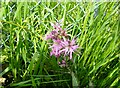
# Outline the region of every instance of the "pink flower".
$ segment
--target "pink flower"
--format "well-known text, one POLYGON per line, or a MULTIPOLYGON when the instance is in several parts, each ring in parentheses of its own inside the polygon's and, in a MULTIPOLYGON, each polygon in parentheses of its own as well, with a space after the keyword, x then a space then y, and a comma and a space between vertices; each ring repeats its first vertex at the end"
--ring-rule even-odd
POLYGON ((46 38, 47 40, 50 39, 52 40, 52 46, 51 44, 49 48, 51 49, 50 56, 54 55, 54 56, 58 58, 59 57, 63 55, 64 59, 63 61, 62 59, 62 62, 58 63, 64 66, 66 66, 66 60, 67 62, 66 56, 69 56, 69 59, 72 59, 72 55, 78 47, 78 45, 76 45, 75 40, 76 39, 69 40, 69 37, 71 36, 68 36, 69 34, 68 35, 66 30, 61 30, 63 29, 59 26, 61 25, 57 23, 55 24, 50 24, 53 26, 54 30, 49 33, 46 38))
POLYGON ((59 40, 54 40, 54 44, 50 47, 48 48, 52 48, 51 54, 49 55, 55 55, 57 57, 61 56, 60 55, 60 51, 62 47, 61 42, 61 40, 57 39, 59 40))
POLYGON ((64 60, 61 61, 63 62, 58 62, 59 66, 64 67, 66 66, 66 61, 64 60))
POLYGON ((63 48, 64 47, 61 51, 60 49, 60 52, 64 52, 64 56, 69 55, 71 60, 72 58, 72 54, 78 47, 78 45, 75 45, 75 40, 73 39, 72 41, 68 40, 64 40, 62 43, 63 48))
POLYGON ((49 32, 51 33, 47 35, 46 37, 47 41, 49 39, 57 39, 58 37, 58 31, 56 30, 51 31, 53 32, 49 32))
POLYGON ((67 37, 68 36, 66 31, 64 30, 62 30, 62 29, 58 23, 54 24, 50 24, 56 29, 52 31, 51 30, 50 35, 49 33, 46 37, 47 40, 50 39, 56 40, 60 38, 62 36, 67 37))

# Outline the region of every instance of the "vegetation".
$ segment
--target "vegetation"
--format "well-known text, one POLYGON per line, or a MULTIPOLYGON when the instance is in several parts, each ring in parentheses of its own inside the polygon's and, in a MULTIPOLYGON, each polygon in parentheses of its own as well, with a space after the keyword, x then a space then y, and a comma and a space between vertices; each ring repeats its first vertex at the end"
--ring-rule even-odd
POLYGON ((1 44, 0 46, 1 50, 1 54, 0 58, 1 58, 2 71, 0 74, 1 77, 6 78, 6 80, 2 87, 15 88, 27 87, 30 88, 39 88, 39 87, 43 88, 47 86, 52 87, 58 87, 69 88, 77 86, 81 88, 87 88, 91 86, 97 88, 116 87, 116 88, 120 87, 120 68, 119 70, 120 62, 120 28, 119 30, 120 23, 119 10, 119 6, 118 2, 12 2, 0 2, 0 24, 1 34, 0 32, 1 40, 1 44), (62 23, 62 28, 67 30, 67 31, 71 36, 72 39, 75 35, 77 38, 77 44, 80 48, 79 51, 79 55, 74 53, 72 59, 74 61, 69 63, 69 69, 66 67, 62 67, 58 65, 57 58, 54 56, 50 56, 50 51, 51 51, 48 47, 47 41, 44 40, 45 35, 53 30, 53 28, 50 23, 58 22, 63 19, 62 23))

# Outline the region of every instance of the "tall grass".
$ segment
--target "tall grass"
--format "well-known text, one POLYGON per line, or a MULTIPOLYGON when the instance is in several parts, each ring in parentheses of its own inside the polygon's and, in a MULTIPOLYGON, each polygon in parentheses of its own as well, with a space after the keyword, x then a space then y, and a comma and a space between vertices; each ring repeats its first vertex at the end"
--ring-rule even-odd
POLYGON ((3 70, 0 76, 7 78, 5 85, 7 87, 29 87, 29 86, 33 87, 54 86, 66 87, 70 88, 75 86, 86 87, 97 87, 101 88, 108 87, 113 87, 111 86, 120 87, 120 75, 119 77, 120 72, 119 68, 120 64, 120 32, 119 25, 120 27, 119 18, 119 4, 116 2, 57 2, 0 2, 1 5, 0 10, 0 25, 2 30, 1 37, 1 62, 3 70), (74 62, 71 66, 70 71, 65 68, 61 68, 57 63, 56 57, 49 55, 50 51, 46 42, 44 39, 45 34, 53 29, 50 24, 50 22, 55 22, 62 19, 63 17, 63 27, 70 33, 72 37, 77 36, 78 41, 77 42, 81 49, 79 50, 80 54, 76 55, 74 54, 73 58, 74 62))

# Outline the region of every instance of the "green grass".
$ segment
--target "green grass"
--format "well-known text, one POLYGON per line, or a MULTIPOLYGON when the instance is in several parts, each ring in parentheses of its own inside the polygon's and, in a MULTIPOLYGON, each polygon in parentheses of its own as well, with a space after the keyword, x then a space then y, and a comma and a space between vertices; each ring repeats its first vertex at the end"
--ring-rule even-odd
POLYGON ((0 76, 7 78, 8 82, 4 83, 6 87, 16 87, 18 88, 28 86, 34 87, 53 86, 65 87, 70 88, 75 86, 79 86, 88 88, 89 86, 93 86, 101 88, 108 87, 112 87, 114 86, 120 88, 120 72, 119 68, 120 64, 120 30, 119 25, 120 27, 119 7, 120 5, 116 2, 78 2, 80 3, 74 2, 65 2, 67 3, 62 2, 58 3, 59 2, 0 2, 1 7, 0 8, 0 20, 1 36, 1 58, 2 70, 0 76), (50 51, 48 47, 47 43, 44 38, 46 33, 50 32, 53 28, 51 27, 50 22, 54 22, 63 19, 62 27, 67 29, 68 33, 70 33, 72 37, 77 36, 77 44, 80 46, 79 55, 73 55, 74 64, 71 64, 69 71, 67 68, 62 68, 57 64, 57 60, 54 56, 50 57, 50 51))

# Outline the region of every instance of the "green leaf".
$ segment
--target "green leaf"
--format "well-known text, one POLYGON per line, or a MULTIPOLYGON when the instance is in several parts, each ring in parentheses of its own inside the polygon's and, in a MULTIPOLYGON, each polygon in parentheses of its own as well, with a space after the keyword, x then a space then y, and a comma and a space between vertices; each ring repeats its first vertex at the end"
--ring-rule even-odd
POLYGON ((77 78, 74 73, 74 72, 71 73, 72 77, 72 86, 74 87, 78 87, 79 85, 77 78))

